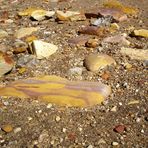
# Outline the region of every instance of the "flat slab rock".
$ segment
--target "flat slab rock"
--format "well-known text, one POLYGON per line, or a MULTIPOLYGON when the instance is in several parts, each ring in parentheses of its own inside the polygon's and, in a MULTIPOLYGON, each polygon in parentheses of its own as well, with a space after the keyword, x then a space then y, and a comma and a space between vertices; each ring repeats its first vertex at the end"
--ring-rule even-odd
POLYGON ((100 104, 106 98, 107 98, 109 94, 110 96, 111 90, 110 86, 105 85, 100 82, 96 82, 76 81, 69 81, 66 79, 57 76, 51 75, 52 76, 47 75, 47 76, 38 77, 30 78, 27 79, 14 82, 13 83, 6 86, 7 87, 0 88, 0 96, 10 96, 22 98, 37 98, 40 100, 60 105, 84 107, 100 104))

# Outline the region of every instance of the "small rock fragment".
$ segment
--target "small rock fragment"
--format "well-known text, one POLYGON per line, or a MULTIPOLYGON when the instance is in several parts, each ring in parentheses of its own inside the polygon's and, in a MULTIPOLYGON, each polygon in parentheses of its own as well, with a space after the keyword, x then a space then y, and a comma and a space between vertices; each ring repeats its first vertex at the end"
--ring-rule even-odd
POLYGON ((63 21, 69 21, 67 20, 74 21, 78 21, 85 20, 86 19, 85 15, 79 12, 71 11, 67 11, 63 12, 63 11, 58 10, 56 11, 56 15, 58 19, 58 20, 63 21))
POLYGON ((114 146, 118 146, 120 144, 117 142, 112 142, 113 147, 114 146))
POLYGON ((31 45, 32 48, 33 54, 34 52, 37 57, 37 59, 40 59, 47 58, 56 52, 58 48, 56 45, 50 43, 44 42, 40 40, 34 40, 32 43, 32 47, 31 45))
POLYGON ((12 132, 13 128, 12 125, 8 124, 6 126, 5 124, 2 128, 3 131, 7 133, 8 133, 12 132))
POLYGON ((76 75, 80 75, 81 77, 83 70, 81 67, 75 67, 70 69, 69 69, 68 73, 71 75, 76 76, 76 75))
POLYGON ((21 16, 29 16, 35 11, 40 10, 44 10, 42 9, 33 7, 29 7, 31 8, 28 8, 24 10, 19 12, 18 15, 21 16))
POLYGON ((148 38, 148 30, 144 29, 140 29, 138 30, 134 30, 132 34, 135 36, 138 36, 148 38))
POLYGON ((128 101, 128 105, 139 104, 139 100, 133 100, 129 102, 128 101))
POLYGON ((117 125, 114 129, 115 132, 119 133, 123 133, 125 131, 126 127, 123 125, 117 125))
POLYGON ((94 35, 101 37, 103 37, 107 32, 107 30, 103 27, 89 26, 88 26, 81 28, 79 31, 79 33, 83 34, 94 35))
POLYGON ((87 69, 94 72, 98 70, 107 67, 105 66, 109 66, 113 64, 115 65, 116 64, 115 60, 111 57, 105 54, 92 54, 88 56, 87 56, 84 61, 84 63, 87 69))
POLYGON ((61 119, 60 116, 56 116, 56 120, 58 123, 61 119))
POLYGON ((1 29, 0 30, 0 38, 4 38, 4 37, 8 36, 8 33, 5 31, 1 29))
POLYGON ((52 17, 55 13, 55 11, 50 11, 40 10, 36 10, 32 12, 31 15, 32 18, 38 21, 44 20, 47 16, 49 18, 52 17))
POLYGON ((105 38, 103 41, 109 43, 117 43, 122 45, 126 45, 126 46, 130 45, 130 42, 126 39, 127 35, 128 34, 120 34, 118 35, 117 35, 110 37, 105 38))
POLYGON ((39 29, 36 27, 29 27, 27 28, 22 28, 17 31, 16 30, 15 37, 18 38, 22 38, 26 36, 33 34, 32 33, 37 31, 39 29))
POLYGON ((18 127, 14 129, 14 132, 15 134, 21 131, 22 129, 19 127, 18 127))
POLYGON ((12 58, 6 54, 1 52, 0 53, 0 77, 12 70, 13 66, 14 66, 14 62, 12 58))
POLYGON ((94 48, 98 46, 99 42, 97 39, 90 39, 86 42, 86 46, 92 48, 94 48))
POLYGON ((107 17, 103 17, 96 19, 91 19, 91 25, 100 27, 101 26, 109 26, 112 21, 112 17, 110 16, 105 16, 107 17))
POLYGON ((112 107, 110 111, 115 112, 117 111, 117 106, 113 106, 115 107, 112 107))
POLYGON ((128 56, 132 59, 141 60, 148 60, 148 50, 141 49, 129 48, 122 47, 120 52, 122 52, 120 53, 128 56))
POLYGON ((88 41, 89 37, 90 36, 79 36, 75 38, 73 38, 69 40, 68 41, 69 44, 82 45, 86 45, 84 44, 88 41))
POLYGON ((105 71, 101 76, 104 80, 108 80, 110 77, 110 72, 109 71, 105 71))

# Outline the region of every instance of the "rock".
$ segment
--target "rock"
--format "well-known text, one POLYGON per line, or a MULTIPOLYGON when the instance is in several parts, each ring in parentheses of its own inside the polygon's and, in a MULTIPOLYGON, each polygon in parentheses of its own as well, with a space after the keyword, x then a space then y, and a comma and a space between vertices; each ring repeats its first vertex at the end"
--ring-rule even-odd
POLYGON ((110 111, 115 112, 117 111, 117 106, 113 106, 115 107, 112 107, 110 111))
POLYGON ((15 48, 13 49, 13 53, 16 54, 23 53, 27 51, 27 48, 21 47, 19 48, 15 48))
POLYGON ((27 28, 22 28, 17 31, 16 30, 15 37, 18 38, 22 38, 26 36, 33 34, 32 33, 37 31, 39 29, 36 27, 29 27, 27 28))
POLYGON ((8 124, 5 125, 0 128, 5 132, 8 133, 12 132, 13 128, 12 125, 8 124))
POLYGON ((72 11, 68 11, 62 12, 64 11, 57 10, 56 13, 57 19, 61 21, 69 21, 67 20, 74 21, 78 21, 85 20, 86 19, 85 15, 79 12, 72 11))
POLYGON ((139 104, 139 100, 130 100, 132 101, 128 102, 128 105, 139 104))
POLYGON ((58 122, 62 119, 58 116, 57 115, 55 120, 58 122))
POLYGON ((101 144, 105 144, 106 142, 102 137, 100 140, 99 138, 98 144, 100 145, 101 144))
POLYGON ((121 51, 121 54, 129 56, 131 59, 142 60, 148 60, 148 50, 141 49, 129 48, 122 47, 120 53, 121 51))
POLYGON ((8 33, 5 31, 1 29, 0 30, 0 38, 3 38, 8 36, 8 33))
POLYGON ((90 145, 86 148, 94 148, 92 147, 94 146, 90 145))
POLYGON ((17 66, 24 67, 29 67, 30 68, 38 64, 39 64, 39 62, 34 55, 32 55, 26 54, 18 58, 17 62, 17 66))
POLYGON ((50 43, 44 42, 40 40, 35 40, 33 41, 31 47, 32 45, 32 48, 33 54, 34 52, 38 60, 39 59, 47 58, 56 52, 58 48, 56 45, 50 43))
POLYGON ((46 75, 48 76, 43 76, 39 77, 29 78, 25 80, 19 80, 7 85, 6 87, 0 88, 0 96, 10 96, 29 99, 27 98, 34 98, 39 99, 46 102, 52 103, 63 106, 63 105, 70 106, 84 107, 91 106, 102 103, 110 94, 111 90, 110 86, 108 86, 100 82, 96 82, 76 81, 69 81, 66 79, 56 76, 50 76, 46 75))
POLYGON ((148 30, 144 29, 139 29, 141 30, 134 30, 132 34, 135 36, 138 36, 148 38, 148 30))
POLYGON ((110 16, 105 16, 107 17, 103 17, 96 19, 91 19, 91 25, 100 27, 101 26, 109 26, 110 25, 112 21, 112 17, 110 16))
POLYGON ((83 34, 94 35, 101 37, 103 37, 107 32, 107 30, 103 27, 89 26, 88 26, 81 28, 79 31, 79 33, 83 34))
POLYGON ((0 77, 12 70, 13 66, 14 66, 14 62, 12 58, 6 54, 1 52, 0 53, 0 77))
POLYGON ((130 42, 126 39, 127 35, 128 34, 120 34, 118 35, 117 35, 110 37, 105 38, 103 41, 109 43, 116 43, 114 44, 118 43, 116 44, 126 45, 126 46, 130 45, 130 42))
POLYGON ((111 77, 109 76, 111 76, 109 71, 106 71, 101 75, 102 79, 107 80, 111 77))
POLYGON ((146 60, 143 62, 143 66, 147 68, 148 68, 148 60, 146 60))
POLYGON ((50 102, 47 106, 48 110, 49 109, 53 106, 52 105, 50 102))
POLYGON ((99 43, 98 39, 90 39, 86 42, 86 46, 92 48, 93 48, 97 47, 99 43))
POLYGON ((115 132, 119 133, 123 133, 125 131, 126 127, 123 125, 117 125, 114 129, 115 132))
POLYGON ((99 14, 104 17, 108 16, 112 16, 115 21, 120 22, 127 20, 127 15, 122 12, 121 10, 114 8, 100 8, 99 10, 99 14))
POLYGON ((77 75, 81 76, 83 71, 83 68, 78 67, 74 67, 74 68, 69 69, 68 73, 70 74, 68 75, 77 76, 77 75))
POLYGON ((22 130, 21 127, 18 127, 14 129, 14 132, 15 134, 21 131, 22 130))
POLYGON ((93 72, 97 71, 98 70, 107 67, 105 66, 109 66, 113 64, 115 65, 116 64, 115 60, 111 57, 105 54, 91 54, 85 58, 84 63, 87 69, 93 72))
POLYGON ((118 146, 120 144, 117 142, 112 142, 113 147, 114 146, 118 146))
POLYGON ((47 16, 49 18, 52 17, 55 13, 55 11, 50 11, 40 10, 36 10, 32 12, 31 15, 32 18, 38 21, 44 20, 47 16))
POLYGON ((68 41, 69 44, 81 45, 85 45, 85 44, 88 40, 90 37, 88 36, 79 36, 74 38, 73 38, 69 40, 68 41))
POLYGON ((24 10, 19 12, 18 15, 21 16, 31 16, 31 14, 35 11, 40 10, 44 10, 42 9, 33 7, 29 7, 31 8, 28 8, 24 10))

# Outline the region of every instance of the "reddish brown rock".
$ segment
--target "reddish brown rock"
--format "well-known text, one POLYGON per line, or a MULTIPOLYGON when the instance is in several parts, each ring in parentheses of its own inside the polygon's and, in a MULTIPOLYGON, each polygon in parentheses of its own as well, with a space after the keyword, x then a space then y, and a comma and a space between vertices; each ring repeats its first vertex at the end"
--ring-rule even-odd
POLYGON ((90 36, 79 36, 74 38, 73 38, 69 40, 68 41, 69 44, 82 45, 86 45, 84 44, 88 41, 89 37, 90 36))
POLYGON ((108 31, 103 27, 99 27, 91 26, 87 26, 82 28, 79 30, 79 33, 91 35, 95 35, 101 37, 105 36, 103 35, 108 31))
POLYGON ((125 131, 126 127, 123 125, 117 125, 114 129, 115 132, 119 133, 123 133, 125 131))

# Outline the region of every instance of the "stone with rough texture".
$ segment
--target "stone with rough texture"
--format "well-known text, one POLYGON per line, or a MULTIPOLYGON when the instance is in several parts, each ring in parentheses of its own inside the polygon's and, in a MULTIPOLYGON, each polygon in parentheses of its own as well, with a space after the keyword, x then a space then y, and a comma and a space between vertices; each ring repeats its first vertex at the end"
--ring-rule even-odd
POLYGON ((126 46, 130 45, 130 42, 126 39, 127 35, 128 34, 119 34, 117 35, 109 37, 107 37, 102 41, 109 43, 113 43, 123 45, 128 45, 126 46))
POLYGON ((25 27, 27 28, 22 28, 17 31, 16 30, 15 37, 18 38, 22 38, 26 36, 33 34, 32 33, 37 31, 39 29, 36 27, 25 27))
POLYGON ((64 12, 59 10, 56 11, 56 15, 58 19, 58 20, 63 21, 69 21, 67 20, 74 21, 78 21, 85 20, 86 19, 85 15, 79 12, 73 11, 68 11, 64 12))
POLYGON ((98 71, 98 70, 106 67, 107 66, 109 66, 113 64, 115 65, 116 64, 115 60, 111 57, 105 54, 91 54, 89 55, 85 58, 84 63, 87 69, 93 72, 98 71))
POLYGON ((148 30, 144 29, 140 29, 138 30, 134 30, 133 33, 134 36, 138 36, 148 38, 148 30))
POLYGON ((14 65, 14 62, 11 57, 10 58, 7 54, 0 52, 0 77, 9 72, 9 70, 10 72, 13 67, 14 65))
POLYGON ((23 80, 16 81, 10 84, 9 84, 5 87, 0 88, 0 96, 12 96, 22 98, 37 98, 43 101, 44 101, 60 105, 73 106, 84 107, 91 106, 102 103, 102 101, 110 95, 111 91, 111 90, 110 86, 108 86, 100 82, 96 82, 76 81, 69 81, 66 79, 56 76, 50 76, 46 76, 30 78, 23 80))
POLYGON ((39 21, 43 20, 47 17, 49 17, 49 18, 53 16, 55 13, 55 11, 51 11, 39 10, 35 10, 37 11, 33 11, 31 14, 31 17, 36 20, 39 21))
POLYGON ((38 60, 39 59, 47 58, 56 52, 58 48, 56 45, 49 43, 38 40, 34 40, 32 43, 32 49, 35 54, 36 54, 38 60))
POLYGON ((142 60, 148 60, 148 49, 146 50, 142 49, 128 48, 122 47, 120 52, 125 55, 129 56, 131 59, 142 60))

